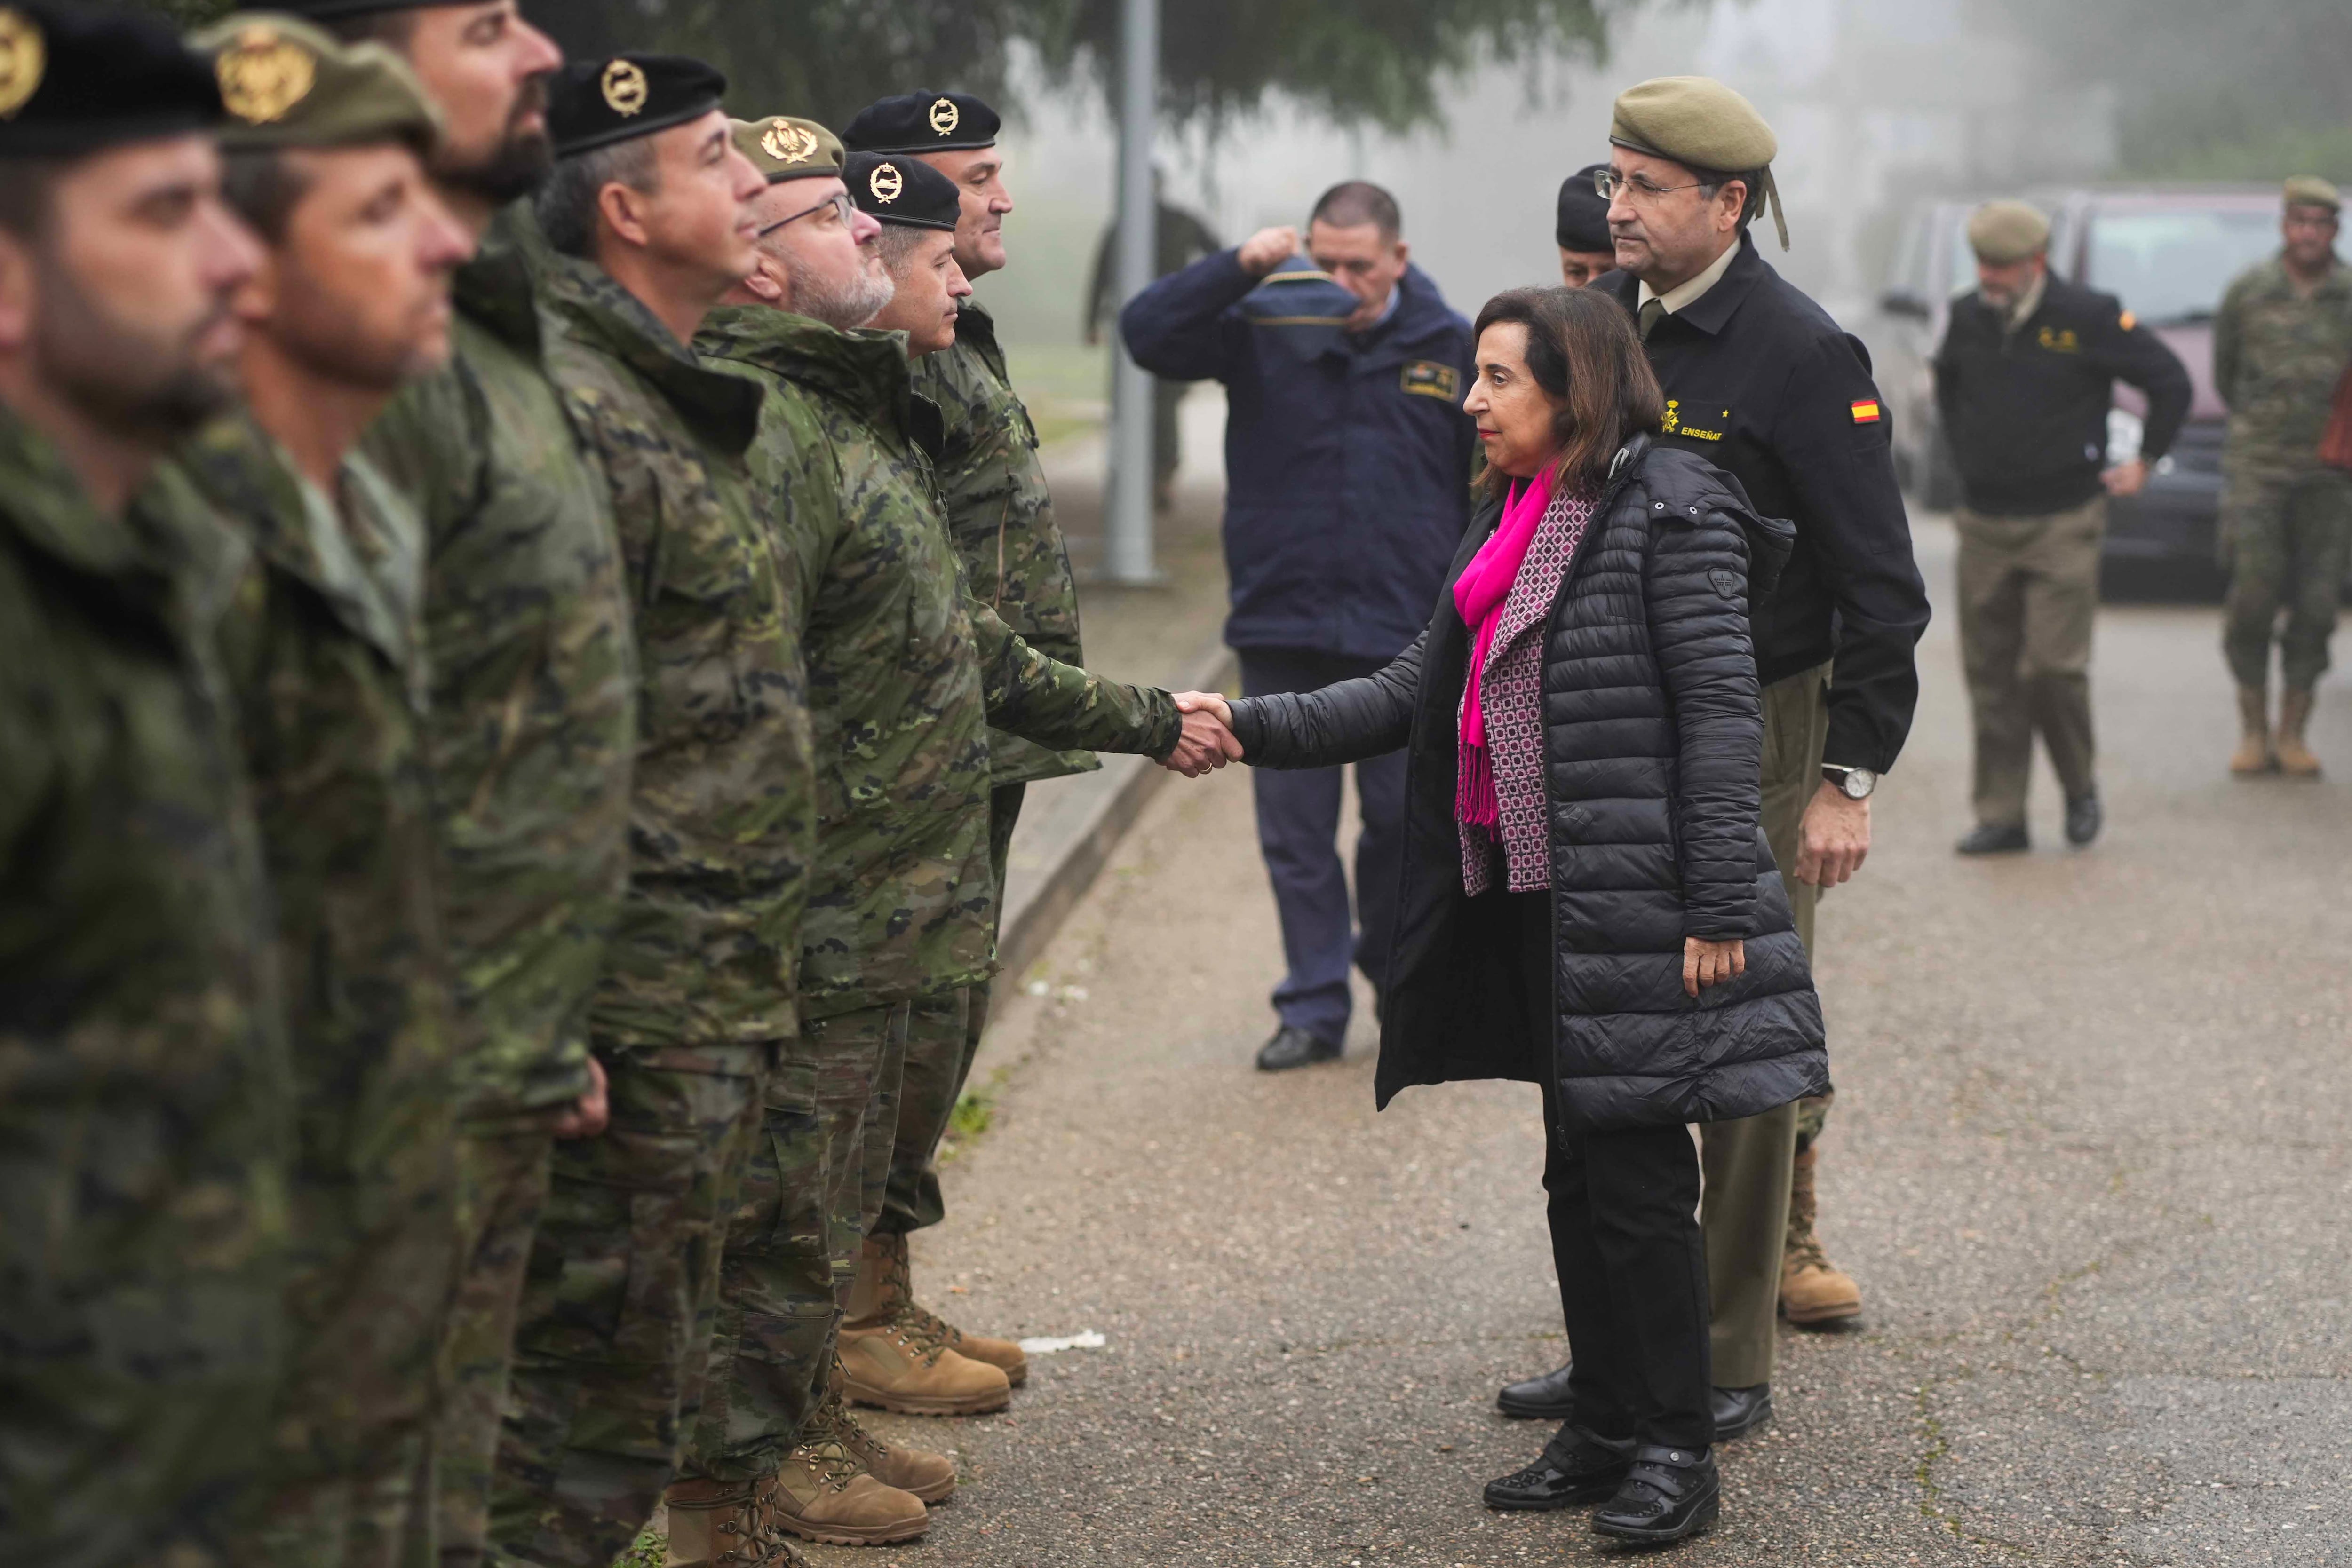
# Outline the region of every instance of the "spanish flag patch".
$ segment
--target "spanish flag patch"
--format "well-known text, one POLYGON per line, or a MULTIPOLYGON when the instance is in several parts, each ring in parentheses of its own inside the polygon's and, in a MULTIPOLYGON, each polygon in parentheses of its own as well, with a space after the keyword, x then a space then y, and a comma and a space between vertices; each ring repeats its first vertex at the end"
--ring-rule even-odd
POLYGON ((1857 401, 1851 405, 1853 423, 1859 424, 1876 423, 1882 420, 1881 405, 1876 401, 1857 401))

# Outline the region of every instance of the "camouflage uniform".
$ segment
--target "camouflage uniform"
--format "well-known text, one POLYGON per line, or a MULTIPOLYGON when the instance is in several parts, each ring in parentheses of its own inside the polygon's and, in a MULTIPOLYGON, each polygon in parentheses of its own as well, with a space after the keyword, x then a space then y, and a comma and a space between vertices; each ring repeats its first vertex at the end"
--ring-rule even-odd
POLYGON ((793 963, 814 826, 806 680, 792 603, 769 533, 752 520, 742 457, 759 425, 760 389, 703 367, 618 283, 586 263, 550 256, 542 261, 548 368, 610 489, 638 631, 642 727, 631 815, 632 881, 590 1017, 591 1040, 612 1077, 613 1126, 604 1136, 558 1146, 553 1187, 530 1266, 510 1407, 492 1508, 496 1560, 604 1568, 650 1516, 698 1418, 719 1279, 720 1219, 731 1207, 777 1047, 794 1034, 793 963))
POLYGON ((635 732, 635 653, 608 491, 583 457, 559 394, 545 372, 522 242, 509 214, 456 281, 455 360, 447 371, 407 390, 371 431, 367 448, 424 509, 428 538, 424 614, 433 689, 427 735, 445 867, 443 907, 463 1012, 457 1058, 463 1270, 444 1349, 446 1395, 437 1443, 443 1568, 471 1568, 487 1548, 491 1481, 523 1276, 549 1182, 552 1120, 589 1088, 586 1010, 627 876, 626 823, 635 732))
POLYGON ((455 1138, 449 1084, 450 980, 435 904, 433 835, 419 736, 425 693, 414 595, 422 530, 415 516, 362 456, 349 460, 333 499, 298 476, 269 437, 242 417, 209 430, 184 460, 219 521, 251 545, 235 577, 223 632, 277 907, 297 1101, 291 1377, 275 1416, 264 1513, 237 1554, 240 1566, 398 1568, 431 1542, 431 1433, 437 1405, 436 1355, 457 1257, 455 1138))
POLYGON ((939 413, 912 388, 902 336, 845 332, 763 307, 715 312, 698 342, 710 362, 767 388, 761 435, 751 455, 755 494, 807 599, 810 687, 816 735, 822 836, 802 936, 800 981, 805 1031, 771 1097, 767 1137, 730 1227, 720 1341, 737 1353, 712 1364, 733 1382, 696 1437, 692 1469, 712 1479, 742 1479, 771 1472, 785 1455, 830 1362, 830 1339, 862 1239, 877 1220, 880 1189, 859 1176, 868 1164, 884 1174, 899 1116, 894 1053, 951 1061, 961 1054, 962 989, 984 978, 992 962, 996 886, 987 861, 991 715, 1063 744, 1166 753, 1181 722, 1168 695, 1104 682, 1029 648, 986 605, 971 600, 941 517, 933 470, 939 413), (950 1008, 958 1024, 950 1039, 909 1028, 950 1008))
POLYGON ((226 685, 194 578, 152 513, 194 506, 170 474, 124 517, 101 514, 47 442, 0 407, 0 1562, 113 1568, 226 1568, 232 1526, 262 1463, 284 1354, 286 1166, 293 1139, 280 998, 260 851, 226 685))
MULTIPOLYGON (((1010 383, 1006 361, 988 313, 968 299, 959 319, 956 345, 915 364, 915 385, 941 410, 945 432, 938 472, 949 525, 973 591, 1032 647, 1066 664, 1084 665, 1076 594, 1064 538, 1055 520, 1034 423, 1010 383)), ((945 1207, 932 1157, 975 1059, 987 1019, 992 985, 984 978, 970 990, 967 1040, 953 1059, 936 1061, 910 1053, 907 1101, 881 1228, 898 1235, 940 1223, 945 1207)), ((1089 751, 1053 752, 999 728, 992 730, 991 865, 1000 899, 1009 864, 1009 849, 1029 782, 1097 769, 1100 764, 1089 751)))
POLYGON ((2289 692, 2309 691, 2326 668, 2352 531, 2352 474, 2321 465, 2317 454, 2337 382, 2352 361, 2352 269, 2338 262, 2308 295, 2300 294, 2275 256, 2241 276, 2226 293, 2214 325, 2214 383, 2231 411, 2224 450, 2221 554, 2231 578, 2225 610, 2224 649, 2239 685, 2254 690, 2266 686, 2271 647, 2282 610, 2286 622, 2277 632, 2285 686, 2289 692))

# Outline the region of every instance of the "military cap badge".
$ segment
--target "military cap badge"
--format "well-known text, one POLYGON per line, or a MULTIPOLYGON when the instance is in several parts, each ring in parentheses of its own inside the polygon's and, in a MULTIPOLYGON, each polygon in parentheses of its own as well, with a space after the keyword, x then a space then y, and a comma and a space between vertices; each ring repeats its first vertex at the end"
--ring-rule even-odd
POLYGON ((904 176, 895 164, 885 162, 876 167, 869 178, 869 189, 877 201, 887 204, 897 201, 904 190, 904 176))
POLYGON ((257 25, 244 29, 216 57, 215 68, 224 104, 232 114, 250 124, 260 125, 278 121, 310 95, 317 80, 318 62, 307 48, 268 26, 257 25))
POLYGON ((949 99, 943 96, 935 101, 929 110, 929 121, 935 132, 942 138, 953 134, 961 121, 961 113, 957 106, 949 99))
POLYGON ((45 75, 47 64, 46 40, 37 22, 13 7, 0 7, 0 119, 12 119, 37 91, 45 75))
POLYGON ((819 141, 813 131, 793 124, 780 117, 771 122, 761 140, 761 148, 772 157, 787 163, 798 162, 806 160, 816 149, 819 141))
POLYGON ((634 117, 644 110, 650 98, 650 85, 646 72, 633 61, 616 57, 607 65, 601 78, 601 89, 604 101, 613 111, 625 117, 634 117))

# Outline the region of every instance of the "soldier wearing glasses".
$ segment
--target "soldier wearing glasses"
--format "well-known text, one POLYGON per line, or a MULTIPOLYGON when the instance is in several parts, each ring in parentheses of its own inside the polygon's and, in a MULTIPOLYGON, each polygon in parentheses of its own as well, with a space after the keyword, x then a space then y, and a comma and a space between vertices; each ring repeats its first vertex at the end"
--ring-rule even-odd
MULTIPOLYGON (((1887 422, 1864 348, 1765 262, 1748 228, 1769 204, 1784 249, 1788 239, 1770 167, 1778 144, 1770 128, 1741 96, 1707 78, 1664 78, 1630 88, 1614 105, 1610 168, 1598 176, 1619 270, 1594 282, 1632 311, 1668 401, 1662 439, 1697 453, 1738 479, 1759 513, 1795 521, 1798 545, 1774 597, 1754 611, 1755 654, 1765 690, 1764 822, 1809 951, 1815 899, 1858 871, 1870 847, 1870 793, 1902 749, 1917 696, 1914 648, 1930 615, 1890 454, 1887 422)), ((1734 1438, 1769 1416, 1777 1306, 1800 1322, 1824 1322, 1860 1312, 1855 1284, 1828 1264, 1811 1235, 1811 1131, 1817 1132, 1826 1102, 1808 1102, 1705 1129, 1705 1226, 1713 1308, 1713 1364, 1718 1437, 1734 1438)), ((1559 1372, 1505 1390, 1504 1408, 1526 1416, 1558 1415, 1568 1380, 1559 1372)))

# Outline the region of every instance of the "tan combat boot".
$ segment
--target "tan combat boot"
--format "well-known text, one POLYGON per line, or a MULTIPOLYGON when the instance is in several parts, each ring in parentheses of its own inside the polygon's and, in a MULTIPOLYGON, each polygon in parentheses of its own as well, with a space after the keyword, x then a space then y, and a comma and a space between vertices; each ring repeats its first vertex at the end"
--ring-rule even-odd
POLYGON ((1854 1318, 1862 1312, 1862 1301, 1857 1283, 1828 1260, 1814 1233, 1816 1205, 1814 1178, 1819 1149, 1808 1148, 1795 1157, 1788 1229, 1784 1250, 1780 1300, 1782 1312, 1793 1325, 1812 1326, 1854 1318))
POLYGON ((967 1359, 985 1363, 1003 1371, 1010 1386, 1023 1387, 1028 1374, 1027 1357, 1015 1342, 965 1333, 915 1302, 907 1239, 903 1236, 868 1239, 860 1268, 875 1268, 876 1309, 883 1320, 909 1325, 921 1333, 940 1337, 950 1349, 967 1359))
POLYGON ((803 1430, 804 1442, 836 1440, 866 1472, 885 1485, 912 1494, 929 1506, 947 1500, 957 1486, 955 1463, 945 1456, 913 1448, 889 1445, 861 1427, 850 1412, 841 1389, 844 1380, 837 1360, 833 1385, 803 1430))
POLYGON ((1002 1368, 964 1356, 948 1344, 949 1327, 924 1312, 908 1313, 904 1290, 905 1244, 901 1238, 895 1244, 867 1240, 838 1339, 838 1357, 843 1369, 845 1392, 854 1401, 902 1414, 941 1416, 983 1414, 1005 1408, 1010 1404, 1010 1382, 1002 1368), (895 1272, 895 1289, 887 1280, 895 1272))
POLYGON ((669 1526, 666 1568, 806 1568, 806 1562, 769 1523, 756 1488, 751 1483, 693 1480, 673 1483, 663 1495, 669 1526))
POLYGON ((875 1479, 836 1437, 817 1436, 793 1448, 761 1496, 772 1525, 811 1541, 846 1546, 886 1545, 916 1539, 927 1531, 929 1513, 922 1500, 875 1479))
POLYGON ((2314 706, 2314 693, 2309 690, 2290 690, 2284 694, 2276 745, 2277 766, 2290 778, 2316 779, 2322 772, 2320 761, 2309 749, 2305 742, 2305 732, 2314 706))
POLYGON ((2266 687, 2239 687, 2239 706, 2242 723, 2242 741, 2229 762, 2231 773, 2241 776, 2254 776, 2274 771, 2279 766, 2269 727, 2266 687))

